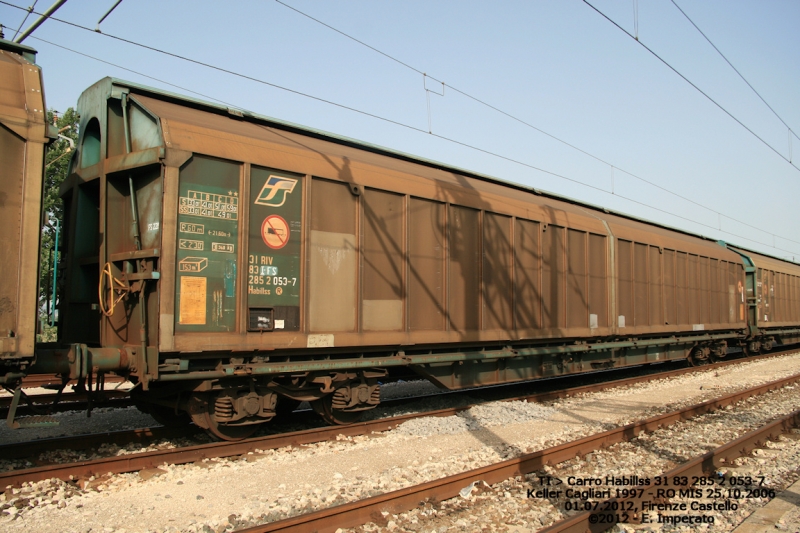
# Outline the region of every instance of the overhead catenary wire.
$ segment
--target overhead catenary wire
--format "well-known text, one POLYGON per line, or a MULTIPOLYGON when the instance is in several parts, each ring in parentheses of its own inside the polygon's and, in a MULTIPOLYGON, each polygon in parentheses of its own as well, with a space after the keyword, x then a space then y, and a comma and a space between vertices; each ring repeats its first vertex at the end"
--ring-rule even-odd
MULTIPOLYGON (((438 82, 455 92, 479 104, 503 115, 564 145, 612 168, 612 177, 614 168, 632 177, 657 189, 733 222, 740 224, 770 236, 774 233, 728 215, 671 190, 659 184, 641 177, 572 144, 518 117, 460 89, 442 81, 418 68, 355 37, 280 0, 274 0, 279 4, 385 57, 398 64, 434 81, 438 82)), ((799 241, 780 236, 780 239, 800 245, 799 241)), ((638 29, 638 2, 634 4, 638 29)))
POLYGON ((28 11, 26 15, 20 23, 11 40, 11 41, 15 41, 14 40, 20 32, 23 25, 24 25, 28 18, 35 8, 35 7, 39 0, 34 0, 34 3, 25 11, 28 11))
MULTIPOLYGON (((744 76, 719 49, 709 38, 674 0, 671 0, 672 4, 676 7, 691 24, 706 40, 725 61, 759 98, 790 132, 790 135, 794 135, 794 131, 786 122, 762 96, 744 76)), ((791 144, 789 159, 791 160, 791 144)))
POLYGON ((214 97, 164 80, 120 65, 73 49, 36 36, 31 36, 31 38, 47 44, 93 60, 137 75, 192 94, 220 103, 232 108, 238 107, 234 105, 214 97))
POLYGON ((665 65, 726 114, 772 151, 794 168, 800 172, 800 167, 797 167, 793 162, 751 129, 724 107, 710 96, 654 51, 608 16, 592 4, 587 0, 581 0, 587 5, 627 35, 636 41, 641 46, 665 65))
MULTIPOLYGON (((97 33, 93 30, 79 24, 52 17, 49 19, 80 29, 88 31, 95 35, 99 35, 208 68, 311 99, 392 124, 427 135, 531 169, 610 195, 610 191, 528 163, 439 134, 429 132, 422 128, 355 108, 250 76, 187 57, 106 33, 97 33)), ((719 231, 716 227, 651 205, 617 193, 613 195, 636 204, 715 231, 719 231)), ((800 255, 798 252, 781 248, 722 229, 722 233, 750 242, 770 247, 783 252, 800 255)), ((104 63, 138 74, 138 72, 86 54, 72 50, 61 45, 55 45, 61 48, 104 63)), ((0 0, 0 4, 7 5, 22 10, 26 9, 3 0, 0 0)), ((171 83, 165 82, 169 85, 183 90, 184 88, 171 83)), ((147 78, 162 82, 160 79, 145 75, 147 78)), ((188 91, 206 98, 207 96, 193 91, 188 91)), ((766 232, 775 239, 775 233, 766 232)), ((215 98, 210 98, 217 101, 222 102, 215 98)), ((448 85, 452 90, 456 89, 448 85)), ((783 240, 791 240, 779 237, 783 240)))

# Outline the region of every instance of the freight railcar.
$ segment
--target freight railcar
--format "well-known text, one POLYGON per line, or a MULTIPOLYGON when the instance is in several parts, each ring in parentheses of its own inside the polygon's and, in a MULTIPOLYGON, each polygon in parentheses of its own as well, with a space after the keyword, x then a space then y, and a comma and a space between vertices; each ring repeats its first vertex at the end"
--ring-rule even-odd
POLYGON ((219 438, 242 439, 280 412, 306 400, 330 423, 350 423, 379 402, 379 383, 409 370, 448 390, 676 359, 699 364, 741 349, 756 351, 799 340, 800 266, 514 184, 338 136, 109 78, 89 87, 79 99, 80 138, 62 194, 65 212, 59 303, 59 346, 38 348, 32 372, 55 373, 96 384, 110 371, 135 381, 134 395, 142 409, 165 421, 191 420, 219 438))
POLYGON ((11 383, 26 374, 34 360, 37 320, 39 245, 45 146, 57 136, 55 128, 47 124, 41 69, 35 64, 36 50, 0 39, 0 229, 0 249, 3 255, 0 265, 0 383, 11 383))

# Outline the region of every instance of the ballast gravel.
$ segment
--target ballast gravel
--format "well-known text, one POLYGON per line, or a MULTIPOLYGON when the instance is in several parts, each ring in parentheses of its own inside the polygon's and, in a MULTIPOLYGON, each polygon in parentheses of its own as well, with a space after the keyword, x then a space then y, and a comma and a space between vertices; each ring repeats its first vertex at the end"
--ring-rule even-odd
MULTIPOLYGON (((417 419, 393 431, 294 448, 264 451, 229 460, 210 460, 188 465, 164 465, 148 471, 65 483, 50 480, 17 489, 7 489, 0 500, 0 529, 4 531, 131 532, 224 532, 379 494, 475 468, 592 434, 615 426, 800 372, 800 355, 796 354, 687 375, 556 401, 543 405, 488 404, 453 417, 417 419)), ((510 480, 503 487, 476 487, 469 498, 486 495, 487 505, 461 514, 462 498, 443 503, 436 516, 454 516, 430 529, 426 520, 387 516, 384 523, 368 525, 365 530, 480 531, 476 515, 494 516, 482 523, 491 531, 531 531, 559 517, 552 504, 538 501, 531 505, 513 485, 528 482, 510 480)), ((598 472, 627 467, 642 472, 661 463, 637 463, 623 450, 604 462, 593 463, 598 472)), ((684 453, 693 453, 693 436, 684 443, 675 434, 665 440, 662 448, 679 443, 684 453)), ((777 395, 800 406, 798 390, 777 395)), ((704 451, 726 435, 709 436, 700 448, 704 451)), ((771 411, 741 407, 742 413, 771 411)), ((790 404, 773 408, 785 414, 790 404)), ((790 461, 785 468, 798 470, 790 461)), ((741 413, 738 405, 730 414, 741 413)), ((418 516, 427 510, 416 509, 418 516)))
MULTIPOLYGON (((396 515, 385 514, 383 520, 347 531, 355 533, 382 531, 483 531, 495 524, 505 524, 509 531, 533 531, 578 513, 567 507, 570 503, 580 506, 605 499, 588 496, 593 492, 620 487, 602 482, 610 477, 618 479, 653 479, 678 465, 739 437, 789 412, 800 409, 800 386, 794 385, 688 421, 683 421, 651 433, 644 433, 628 442, 620 443, 533 473, 490 486, 480 482, 470 491, 462 491, 462 496, 436 504, 427 503, 419 508, 396 515), (528 498, 528 489, 540 490, 545 486, 561 490, 557 497, 528 498), (569 486, 587 496, 566 499, 564 488, 569 486)), ((793 430, 775 442, 766 442, 763 447, 725 467, 719 469, 716 474, 752 480, 750 484, 736 484, 732 489, 739 497, 726 497, 731 486, 687 485, 687 488, 700 489, 702 497, 667 499, 676 505, 685 504, 689 512, 649 513, 652 520, 657 521, 660 515, 670 517, 692 514, 714 522, 709 524, 676 527, 671 524, 618 525, 612 531, 672 531, 679 532, 702 531, 714 532, 731 531, 753 512, 769 501, 768 492, 778 493, 800 478, 800 430, 793 430), (708 498, 708 490, 721 490, 721 496, 708 498), (692 501, 700 511, 691 512, 692 501)), ((777 531, 794 519, 790 516, 776 527, 777 531)))

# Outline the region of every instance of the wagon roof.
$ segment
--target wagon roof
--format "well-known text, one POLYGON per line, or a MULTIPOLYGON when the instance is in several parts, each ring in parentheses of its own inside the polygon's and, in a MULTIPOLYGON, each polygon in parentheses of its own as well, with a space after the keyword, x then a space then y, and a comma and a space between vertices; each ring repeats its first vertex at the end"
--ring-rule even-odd
MULTIPOLYGON (((516 183, 429 159, 329 132, 258 114, 244 109, 234 108, 115 78, 107 78, 98 83, 106 82, 116 86, 129 88, 135 93, 192 108, 287 131, 351 147, 444 171, 457 173, 475 179, 515 189, 589 209, 602 213, 609 214, 626 219, 712 242, 725 244, 720 240, 664 224, 652 221, 540 189, 516 183)), ((739 250, 756 253, 789 264, 798 264, 785 259, 758 252, 736 245, 739 250)))
POLYGON ((3 39, 0 39, 0 50, 9 51, 21 55, 31 62, 35 62, 35 59, 37 52, 34 48, 21 44, 3 39))

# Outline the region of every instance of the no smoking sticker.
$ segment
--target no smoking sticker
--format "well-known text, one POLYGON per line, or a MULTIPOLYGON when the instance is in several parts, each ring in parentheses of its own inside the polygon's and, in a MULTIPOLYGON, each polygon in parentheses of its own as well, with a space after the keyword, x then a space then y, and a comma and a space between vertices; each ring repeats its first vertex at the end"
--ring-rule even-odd
POLYGON ((271 215, 264 219, 261 229, 261 235, 263 240, 266 245, 273 249, 281 249, 287 244, 290 236, 288 224, 283 218, 277 215, 271 215))

